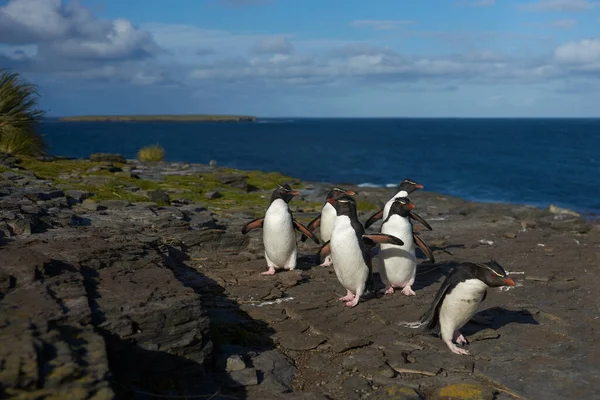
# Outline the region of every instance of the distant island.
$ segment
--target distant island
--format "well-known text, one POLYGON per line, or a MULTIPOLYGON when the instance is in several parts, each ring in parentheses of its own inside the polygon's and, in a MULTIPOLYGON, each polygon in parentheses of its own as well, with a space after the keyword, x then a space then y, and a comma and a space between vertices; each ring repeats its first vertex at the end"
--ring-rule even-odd
POLYGON ((62 117, 58 118, 58 121, 72 122, 130 122, 141 121, 145 122, 152 121, 189 122, 256 122, 256 116, 238 115, 196 115, 192 114, 188 115, 183 115, 99 115, 77 116, 62 117))

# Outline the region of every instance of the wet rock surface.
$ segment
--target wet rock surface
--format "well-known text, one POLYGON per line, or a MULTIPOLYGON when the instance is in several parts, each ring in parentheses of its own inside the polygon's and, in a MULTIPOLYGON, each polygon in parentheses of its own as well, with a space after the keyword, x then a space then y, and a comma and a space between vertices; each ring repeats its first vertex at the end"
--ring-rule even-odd
MULTIPOLYGON (((474 203, 422 190, 410 195, 418 213, 432 225, 433 231, 419 231, 436 256, 436 264, 430 264, 420 252, 414 298, 398 292, 364 299, 351 310, 336 299, 345 294, 331 267, 317 267, 313 257, 319 245, 299 242, 299 269, 270 276, 259 275, 266 269, 260 231, 241 236, 240 228, 250 218, 244 213, 215 213, 202 204, 175 201, 176 195, 158 192, 147 203, 118 200, 93 201, 89 192, 63 190, 19 167, 15 159, 4 156, 0 192, 0 397, 46 398, 51 395, 73 398, 166 398, 170 396, 210 396, 214 399, 524 399, 595 398, 600 382, 600 350, 595 345, 600 324, 597 317, 600 279, 596 271, 600 256, 600 230, 597 223, 555 207, 547 210, 524 206, 474 203), (485 262, 492 258, 498 260, 518 283, 512 288, 490 289, 476 316, 463 330, 471 356, 459 356, 450 352, 440 339, 402 326, 399 322, 414 321, 426 310, 444 278, 459 261, 485 262)), ((211 169, 182 163, 166 163, 161 166, 126 165, 123 169, 144 177, 211 169)), ((347 187, 358 191, 358 199, 382 205, 392 194, 389 190, 347 187)), ((219 179, 244 191, 251 191, 245 175, 223 174, 219 179)), ((310 183, 301 196, 321 201, 327 186, 310 183)), ((308 223, 317 213, 295 210, 296 219, 308 223)), ((358 214, 363 222, 371 213, 358 214)), ((368 230, 378 231, 381 221, 368 230)))

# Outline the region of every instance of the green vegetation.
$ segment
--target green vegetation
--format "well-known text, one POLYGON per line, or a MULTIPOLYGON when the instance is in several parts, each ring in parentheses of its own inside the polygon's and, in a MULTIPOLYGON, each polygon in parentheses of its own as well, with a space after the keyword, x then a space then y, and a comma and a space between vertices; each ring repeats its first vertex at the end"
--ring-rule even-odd
POLYGON ((0 68, 0 151, 17 155, 38 155, 44 152, 45 146, 41 135, 37 132, 38 124, 45 113, 37 108, 38 102, 37 86, 23 81, 19 75, 0 68))
MULTIPOLYGON (((32 157, 21 157, 21 165, 34 173, 40 178, 52 180, 62 188, 87 191, 94 194, 91 198, 98 201, 112 199, 127 200, 131 202, 148 201, 144 191, 164 189, 169 192, 172 199, 180 198, 208 205, 213 212, 222 213, 241 211, 257 217, 264 213, 269 202, 271 192, 280 182, 290 182, 293 188, 302 190, 302 184, 293 178, 276 172, 244 171, 226 168, 211 172, 188 175, 168 175, 159 181, 140 179, 120 173, 114 173, 105 168, 110 163, 62 159, 51 161, 40 161, 32 157), (259 190, 249 192, 220 182, 218 177, 228 174, 242 174, 248 176, 247 183, 259 190), (211 191, 218 191, 223 196, 209 201, 205 194, 211 191)), ((299 209, 308 210, 320 209, 321 203, 302 201, 301 196, 290 203, 290 208, 294 211, 299 209)), ((113 166, 121 168, 124 164, 112 163, 113 166)))
POLYGON ((165 151, 163 147, 158 144, 142 147, 138 152, 137 157, 139 161, 148 162, 159 162, 164 160, 165 151))
POLYGON ((191 114, 187 115, 183 114, 184 115, 99 115, 79 116, 61 117, 58 121, 73 122, 137 122, 163 121, 174 122, 254 122, 257 117, 244 115, 197 115, 191 114))

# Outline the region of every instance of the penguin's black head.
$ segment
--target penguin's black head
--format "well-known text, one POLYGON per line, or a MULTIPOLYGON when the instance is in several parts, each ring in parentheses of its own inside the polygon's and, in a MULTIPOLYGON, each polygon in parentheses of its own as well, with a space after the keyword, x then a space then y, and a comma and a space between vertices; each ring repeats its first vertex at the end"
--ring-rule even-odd
POLYGON ((409 194, 413 192, 418 189, 423 189, 423 185, 419 184, 414 181, 410 179, 406 178, 399 185, 397 189, 399 191, 405 191, 409 194))
POLYGON ((272 193, 271 202, 277 199, 281 199, 288 203, 295 196, 301 194, 297 191, 292 189, 289 184, 285 183, 283 185, 279 185, 272 193))
POLYGON ((336 199, 328 199, 327 202, 333 205, 336 210, 337 215, 356 216, 356 202, 354 198, 345 194, 336 199))
POLYGON ((501 265, 493 259, 489 263, 474 264, 478 267, 476 271, 477 278, 482 281, 490 287, 513 286, 515 285, 515 282, 509 277, 507 273, 501 265))
POLYGON ((327 199, 339 199, 341 196, 346 195, 353 196, 357 193, 356 192, 337 187, 334 187, 334 188, 330 190, 327 196, 327 199))
POLYGON ((408 197, 396 197, 390 208, 389 214, 392 215, 397 214, 403 217, 408 216, 415 207, 413 203, 411 203, 408 197))

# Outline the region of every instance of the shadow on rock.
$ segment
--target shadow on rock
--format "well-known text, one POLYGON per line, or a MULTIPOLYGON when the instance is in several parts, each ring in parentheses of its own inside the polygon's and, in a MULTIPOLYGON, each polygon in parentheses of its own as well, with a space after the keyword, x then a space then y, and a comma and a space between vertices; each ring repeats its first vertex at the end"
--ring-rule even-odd
MULTIPOLYGON (((226 297, 225 289, 215 281, 202 274, 196 269, 186 264, 190 260, 184 244, 179 248, 168 245, 165 253, 165 263, 173 272, 176 278, 185 286, 194 290, 201 298, 203 307, 207 312, 210 323, 210 331, 213 344, 213 357, 206 365, 205 375, 200 383, 190 387, 186 394, 202 395, 213 394, 221 388, 222 397, 216 396, 215 399, 228 398, 244 399, 248 397, 248 387, 253 387, 254 394, 261 393, 266 397, 292 392, 291 383, 294 377, 296 370, 291 361, 276 349, 270 336, 275 333, 265 322, 254 319, 241 309, 236 301, 226 297)), ((190 380, 183 377, 177 379, 189 385, 190 380)))
POLYGON ((473 335, 487 329, 498 330, 506 325, 513 323, 539 325, 539 322, 535 320, 532 313, 525 309, 515 310, 511 310, 501 307, 493 307, 482 311, 481 311, 476 314, 471 323, 467 324, 463 330, 464 335, 473 335))

